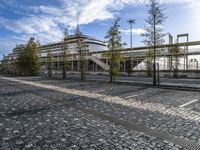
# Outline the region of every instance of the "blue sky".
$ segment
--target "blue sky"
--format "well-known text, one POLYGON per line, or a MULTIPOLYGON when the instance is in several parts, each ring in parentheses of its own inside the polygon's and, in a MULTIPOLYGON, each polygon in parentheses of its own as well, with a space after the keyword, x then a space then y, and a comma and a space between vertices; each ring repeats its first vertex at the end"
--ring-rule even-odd
MULTIPOLYGON (((133 46, 143 46, 141 34, 145 25, 144 19, 147 17, 146 9, 147 0, 1 0, 0 3, 0 60, 3 54, 7 54, 11 52, 13 47, 17 44, 24 43, 28 40, 30 36, 33 36, 43 44, 60 41, 63 37, 63 27, 69 27, 71 35, 77 23, 77 14, 79 14, 79 22, 81 26, 81 31, 85 34, 104 40, 107 31, 116 16, 121 18, 122 41, 127 43, 129 47, 129 39, 130 35, 129 28, 127 21, 130 17, 136 19, 136 24, 132 27, 134 28, 133 41, 133 46)), ((190 33, 190 41, 200 40, 200 0, 158 0, 165 9, 164 14, 169 17, 164 24, 163 28, 166 33, 170 33, 175 36, 181 33, 190 33)))

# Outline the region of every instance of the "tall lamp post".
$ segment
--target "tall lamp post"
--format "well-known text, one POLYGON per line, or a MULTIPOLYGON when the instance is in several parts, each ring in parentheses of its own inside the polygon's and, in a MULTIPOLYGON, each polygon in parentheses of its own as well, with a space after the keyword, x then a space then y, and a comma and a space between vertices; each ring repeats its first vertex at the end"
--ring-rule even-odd
POLYGON ((130 25, 130 46, 132 53, 132 60, 131 69, 133 69, 133 57, 132 44, 132 25, 136 23, 134 22, 137 20, 133 19, 130 19, 127 21, 130 25))

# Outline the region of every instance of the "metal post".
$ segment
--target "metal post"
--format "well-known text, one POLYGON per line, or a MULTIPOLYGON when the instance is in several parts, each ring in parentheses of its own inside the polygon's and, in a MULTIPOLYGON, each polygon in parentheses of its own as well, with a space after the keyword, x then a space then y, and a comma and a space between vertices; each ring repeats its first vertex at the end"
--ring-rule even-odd
POLYGON ((132 23, 130 23, 130 27, 131 31, 130 36, 130 44, 132 55, 131 53, 132 59, 132 63, 131 67, 133 70, 133 57, 132 44, 132 23))
POLYGON ((186 47, 184 47, 184 70, 186 70, 186 47))
POLYGON ((160 85, 160 80, 159 67, 159 63, 157 63, 157 85, 160 85))
POLYGON ((133 70, 133 56, 132 43, 132 23, 133 25, 135 23, 135 19, 130 19, 127 21, 130 25, 130 46, 132 54, 131 53, 132 57, 132 62, 131 67, 133 70))
POLYGON ((64 40, 63 51, 63 69, 62 67, 63 79, 67 78, 66 77, 66 44, 64 40))
MULTIPOLYGON (((167 70, 171 70, 172 68, 171 69, 172 65, 172 56, 169 56, 168 59, 168 65, 167 70)), ((168 32, 169 36, 169 44, 173 44, 173 36, 169 33, 168 32)), ((172 53, 171 48, 168 47, 168 54, 171 54, 172 53)))
POLYGON ((164 70, 166 70, 166 57, 164 53, 164 70))
POLYGON ((153 17, 154 21, 154 49, 153 62, 153 86, 156 86, 156 28, 155 17, 156 17, 154 13, 153 17))
MULTIPOLYGON (((186 70, 188 70, 188 54, 187 56, 188 50, 188 46, 186 46, 186 70)), ((187 34, 187 44, 189 41, 189 34, 187 34)))

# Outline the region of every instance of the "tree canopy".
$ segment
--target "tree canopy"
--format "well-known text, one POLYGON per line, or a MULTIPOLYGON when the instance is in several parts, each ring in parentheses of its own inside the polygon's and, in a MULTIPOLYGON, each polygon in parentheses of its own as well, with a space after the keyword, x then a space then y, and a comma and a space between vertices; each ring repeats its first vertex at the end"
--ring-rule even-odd
POLYGON ((113 24, 108 31, 106 36, 105 37, 107 40, 108 38, 108 46, 109 52, 108 54, 110 62, 110 82, 114 81, 113 80, 113 75, 115 80, 115 78, 119 73, 120 67, 121 55, 119 51, 115 51, 121 49, 122 49, 121 35, 119 22, 120 20, 120 18, 116 18, 113 24))
POLYGON ((148 15, 147 19, 145 20, 146 24, 145 31, 147 31, 143 34, 142 35, 144 38, 143 42, 145 43, 143 44, 150 46, 154 45, 154 29, 155 31, 155 41, 156 45, 164 43, 164 39, 163 38, 166 34, 163 33, 163 29, 162 28, 165 21, 167 17, 166 18, 163 12, 164 11, 161 6, 157 1, 158 0, 149 0, 149 4, 147 5, 148 9, 147 11, 148 15))
POLYGON ((36 42, 34 38, 30 38, 28 42, 25 46, 25 47, 20 50, 17 60, 17 66, 20 71, 23 75, 38 75, 40 70, 40 61, 38 53, 38 48, 39 42, 36 42))

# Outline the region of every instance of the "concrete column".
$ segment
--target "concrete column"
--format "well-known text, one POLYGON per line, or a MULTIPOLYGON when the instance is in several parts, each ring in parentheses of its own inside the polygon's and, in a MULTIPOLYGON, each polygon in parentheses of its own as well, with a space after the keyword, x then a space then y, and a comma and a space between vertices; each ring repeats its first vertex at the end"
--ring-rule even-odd
POLYGON ((78 70, 77 71, 81 70, 80 69, 80 61, 78 59, 77 63, 78 61, 77 65, 78 63, 78 69, 77 67, 78 70))
POLYGON ((73 54, 72 57, 71 68, 72 72, 74 70, 73 67, 73 54))
POLYGON ((166 70, 166 58, 164 54, 164 70, 166 70))
POLYGON ((123 69, 125 73, 126 71, 126 61, 124 59, 124 68, 123 69))
POLYGON ((57 70, 61 69, 59 67, 59 57, 57 57, 57 70))
POLYGON ((93 61, 92 66, 92 71, 95 71, 95 63, 93 61))
POLYGON ((188 70, 188 57, 186 53, 186 70, 188 70))
POLYGON ((186 51, 186 47, 184 47, 184 70, 187 70, 187 62, 186 51))
POLYGON ((94 69, 95 67, 95 71, 97 71, 97 67, 96 62, 94 66, 95 66, 94 69))

